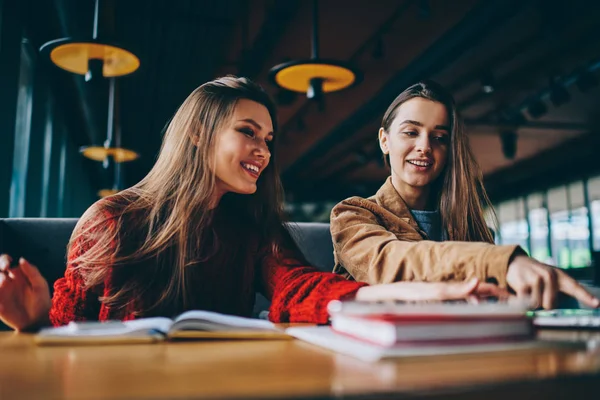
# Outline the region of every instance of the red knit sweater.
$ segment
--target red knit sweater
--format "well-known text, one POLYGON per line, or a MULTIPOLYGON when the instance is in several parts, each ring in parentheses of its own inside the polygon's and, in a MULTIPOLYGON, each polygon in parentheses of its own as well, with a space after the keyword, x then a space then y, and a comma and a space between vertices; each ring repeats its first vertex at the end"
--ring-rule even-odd
MULTIPOLYGON (((326 308, 329 301, 354 294, 358 289, 366 284, 347 280, 337 274, 320 272, 313 267, 301 264, 289 251, 285 258, 279 260, 269 252, 251 251, 232 262, 221 264, 222 257, 214 257, 204 264, 192 275, 188 287, 192 288, 193 304, 191 308, 208 310, 242 316, 251 316, 256 291, 262 293, 271 303, 269 318, 274 322, 298 322, 327 323, 328 319, 326 308)), ((90 320, 108 320, 112 319, 129 320, 135 318, 134 314, 146 300, 142 297, 133 300, 126 309, 114 309, 99 301, 99 297, 114 293, 117 285, 112 284, 113 267, 101 287, 86 289, 80 272, 73 261, 90 248, 95 243, 82 235, 77 235, 75 231, 76 238, 69 249, 65 276, 56 281, 50 314, 50 321, 54 326, 64 325, 71 321, 90 320)), ((100 204, 95 205, 97 217, 108 217, 102 229, 113 229, 115 225, 115 214, 100 204)), ((171 318, 186 309, 184 309, 172 309, 162 313, 171 318)), ((114 247, 116 243, 106 243, 114 247)))

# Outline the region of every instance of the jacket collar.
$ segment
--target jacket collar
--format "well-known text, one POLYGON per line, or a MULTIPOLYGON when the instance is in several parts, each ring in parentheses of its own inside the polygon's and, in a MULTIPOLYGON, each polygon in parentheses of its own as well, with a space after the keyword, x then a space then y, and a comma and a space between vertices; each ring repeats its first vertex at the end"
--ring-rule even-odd
POLYGON ((375 196, 377 202, 384 208, 394 214, 394 215, 417 228, 418 226, 405 202, 393 186, 390 175, 383 185, 377 192, 375 196))

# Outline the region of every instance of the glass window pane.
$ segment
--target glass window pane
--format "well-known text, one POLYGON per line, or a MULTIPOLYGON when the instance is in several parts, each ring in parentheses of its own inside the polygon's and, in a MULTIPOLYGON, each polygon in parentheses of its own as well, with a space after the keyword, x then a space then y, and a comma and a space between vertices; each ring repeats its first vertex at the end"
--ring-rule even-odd
POLYGON ((593 239, 593 251, 600 251, 600 176, 592 178, 588 180, 588 189, 590 204, 592 215, 593 239))
POLYGON ((571 217, 568 232, 568 241, 571 259, 570 260, 570 266, 576 268, 590 266, 591 260, 591 253, 589 247, 589 245, 588 211, 586 207, 580 207, 571 211, 571 217))
POLYGON ((525 218, 524 205, 521 199, 501 203, 499 207, 499 213, 501 240, 502 244, 519 244, 523 249, 529 253, 530 249, 528 247, 528 231, 527 222, 525 218))
POLYGON ((548 191, 548 207, 550 212, 551 226, 552 260, 552 264, 564 268, 568 268, 570 264, 570 259, 568 239, 569 229, 569 222, 567 206, 567 193, 565 185, 548 191))
POLYGON ((589 243, 588 209, 584 201, 583 181, 578 181, 569 184, 567 189, 571 208, 569 224, 568 242, 570 254, 570 267, 576 268, 589 266, 591 262, 591 253, 589 243))
POLYGON ((540 261, 545 263, 552 262, 550 255, 550 250, 548 240, 549 231, 548 226, 548 214, 543 203, 543 194, 538 193, 528 196, 527 201, 529 212, 529 221, 531 228, 531 256, 540 261))

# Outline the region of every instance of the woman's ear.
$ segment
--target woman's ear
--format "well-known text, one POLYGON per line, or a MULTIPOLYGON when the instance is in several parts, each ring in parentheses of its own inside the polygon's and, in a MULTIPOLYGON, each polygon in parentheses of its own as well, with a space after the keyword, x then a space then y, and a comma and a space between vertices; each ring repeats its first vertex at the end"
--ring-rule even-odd
POLYGON ((200 140, 199 135, 195 134, 190 134, 192 135, 189 135, 191 141, 194 145, 194 146, 198 147, 199 143, 200 140))
POLYGON ((381 127, 378 132, 379 144, 383 154, 389 154, 388 141, 388 136, 385 131, 383 127, 381 127))

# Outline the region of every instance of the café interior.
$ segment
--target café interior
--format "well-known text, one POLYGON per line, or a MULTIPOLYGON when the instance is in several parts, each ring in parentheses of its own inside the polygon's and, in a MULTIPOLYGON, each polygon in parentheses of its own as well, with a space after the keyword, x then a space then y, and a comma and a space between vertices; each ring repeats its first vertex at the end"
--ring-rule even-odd
MULTIPOLYGON (((600 4, 594 1, 479 0, 0 0, 0 253, 19 252, 30 255, 50 282, 63 274, 67 239, 77 219, 95 202, 133 186, 147 174, 156 162, 166 126, 188 94, 205 82, 227 75, 247 77, 261 85, 277 104, 277 163, 284 192, 285 218, 308 228, 326 230, 311 246, 331 246, 327 233, 332 208, 347 197, 372 197, 390 174, 377 139, 384 112, 397 95, 410 85, 431 78, 452 92, 493 208, 486 211, 497 245, 519 245, 531 258, 559 268, 593 293, 600 293, 600 135, 595 124, 600 122, 600 4), (52 226, 71 223, 63 240, 52 226), (49 260, 60 266, 46 273, 41 267, 49 260)), ((296 341, 201 341, 153 345, 36 347, 31 333, 16 333, 0 323, 0 399, 67 398, 141 399, 192 398, 364 398, 594 398, 600 389, 600 330, 542 331, 542 336, 586 344, 585 348, 558 347, 506 352, 389 359, 370 364, 296 341)), ((322 263, 332 267, 329 251, 322 263)))

